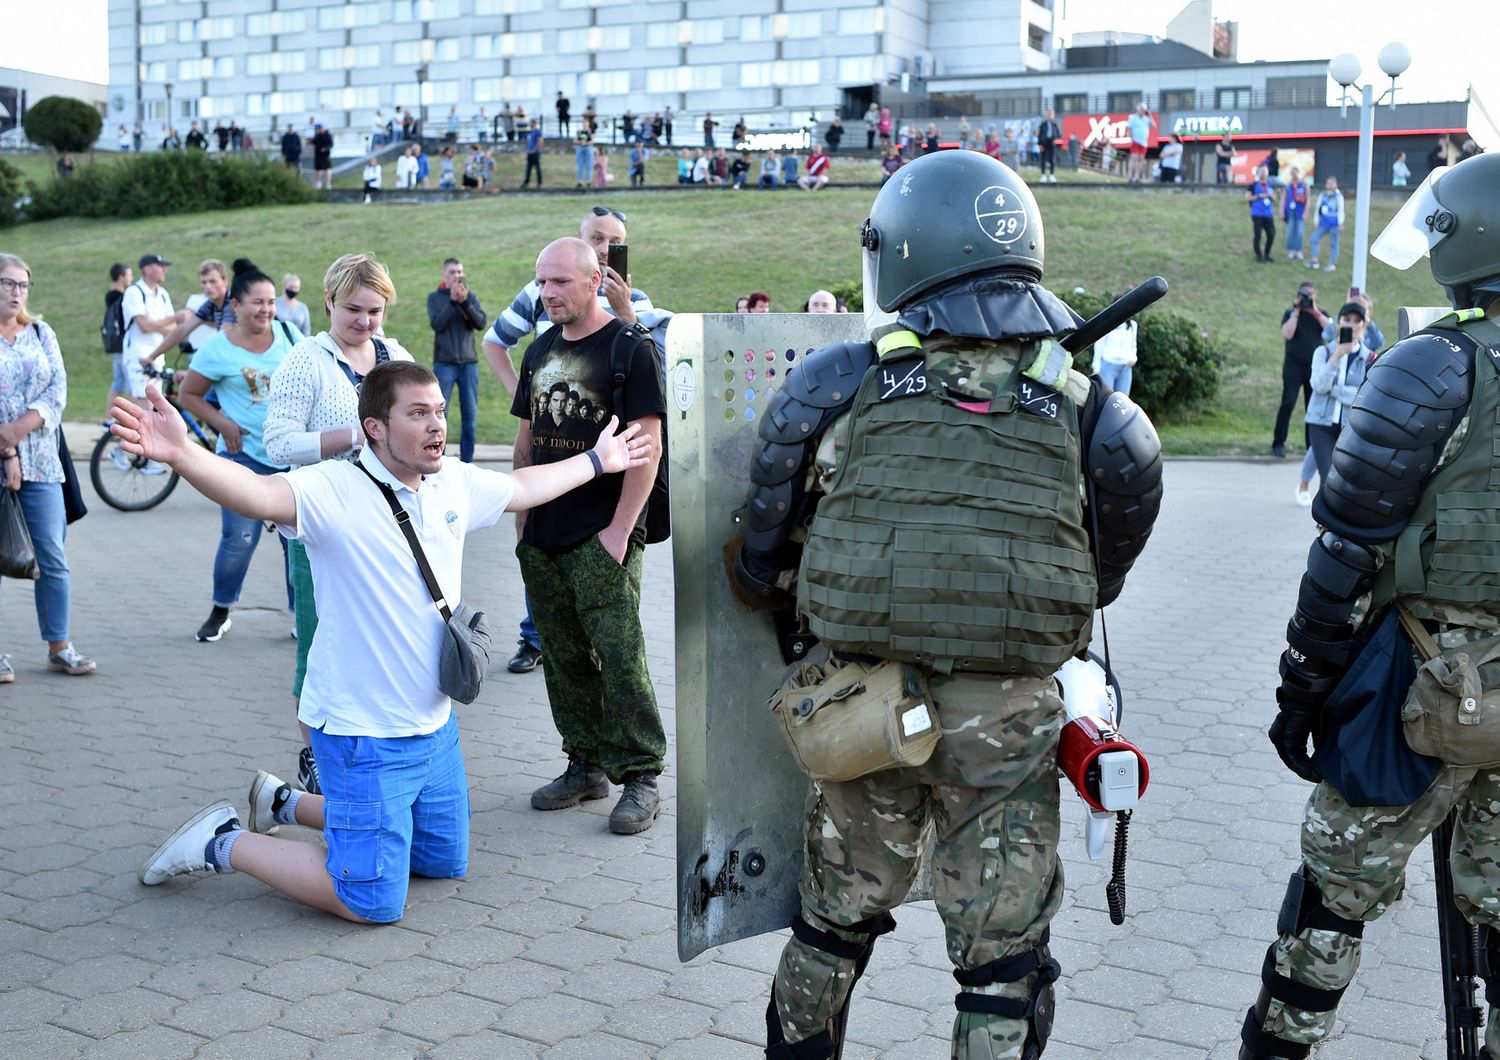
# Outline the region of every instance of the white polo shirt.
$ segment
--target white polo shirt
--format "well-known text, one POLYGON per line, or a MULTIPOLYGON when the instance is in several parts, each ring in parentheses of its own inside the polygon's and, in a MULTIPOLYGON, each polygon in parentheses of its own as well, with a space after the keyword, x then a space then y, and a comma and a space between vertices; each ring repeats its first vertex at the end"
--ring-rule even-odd
MULTIPOLYGON (((430 734, 448 722, 452 703, 438 688, 438 662, 445 626, 424 583, 417 564, 381 490, 351 461, 329 460, 283 473, 296 497, 297 527, 280 526, 281 533, 306 545, 313 578, 319 624, 310 652, 298 720, 331 735, 361 735, 387 738, 430 734)), ((400 483, 367 446, 358 461, 393 488, 405 508, 446 599, 453 603, 461 597, 463 544, 466 533, 494 525, 514 494, 510 476, 446 458, 440 471, 424 478, 417 492, 400 483)))

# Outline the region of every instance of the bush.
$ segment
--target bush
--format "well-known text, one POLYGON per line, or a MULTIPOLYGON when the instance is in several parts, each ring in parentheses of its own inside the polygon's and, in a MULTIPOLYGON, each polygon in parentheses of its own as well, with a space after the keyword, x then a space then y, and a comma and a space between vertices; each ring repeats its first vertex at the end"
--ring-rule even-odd
POLYGON ((851 281, 841 281, 831 284, 828 289, 835 297, 843 302, 848 313, 858 314, 863 312, 863 295, 862 282, 858 280, 851 281))
POLYGON ((94 107, 80 100, 58 96, 48 96, 25 110, 23 125, 27 138, 34 143, 47 145, 58 153, 90 151, 99 136, 103 119, 94 107))
POLYGON ((15 222, 17 215, 17 203, 24 195, 20 172, 7 161, 0 159, 0 229, 15 222))
POLYGON ((67 182, 56 180, 34 190, 29 216, 38 219, 72 216, 96 218, 130 218, 268 205, 301 203, 313 200, 313 192, 296 174, 281 165, 259 157, 212 158, 205 152, 191 150, 133 155, 113 165, 80 167, 67 182))
MULTIPOLYGON (((1130 396, 1155 419, 1160 420, 1200 410, 1217 399, 1223 358, 1220 349, 1196 323, 1178 314, 1163 310, 1148 310, 1137 317, 1137 363, 1133 377, 1130 396)), ((1061 293, 1062 299, 1086 319, 1093 316, 1115 299, 1113 294, 1061 293)), ((1075 355, 1075 365, 1085 372, 1089 366, 1083 355, 1075 355)))

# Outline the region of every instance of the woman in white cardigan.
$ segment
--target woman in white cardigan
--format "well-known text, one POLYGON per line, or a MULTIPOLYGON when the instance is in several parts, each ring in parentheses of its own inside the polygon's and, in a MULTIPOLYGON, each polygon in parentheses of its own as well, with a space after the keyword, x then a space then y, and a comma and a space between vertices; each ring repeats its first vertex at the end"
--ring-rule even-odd
MULTIPOLYGON (((267 452, 273 463, 297 467, 333 458, 350 460, 364 441, 358 415, 359 385, 376 364, 386 360, 412 360, 412 356, 393 340, 379 335, 386 309, 395 299, 395 290, 385 266, 366 254, 350 254, 335 260, 324 277, 324 304, 330 318, 330 329, 302 341, 288 353, 272 377, 264 430, 267 452)), ((289 541, 289 557, 295 596, 295 635, 298 641, 293 696, 300 697, 317 618, 310 567, 304 546, 296 540, 289 541)), ((303 742, 298 764, 298 783, 306 792, 320 793, 317 770, 306 726, 299 725, 303 742)))

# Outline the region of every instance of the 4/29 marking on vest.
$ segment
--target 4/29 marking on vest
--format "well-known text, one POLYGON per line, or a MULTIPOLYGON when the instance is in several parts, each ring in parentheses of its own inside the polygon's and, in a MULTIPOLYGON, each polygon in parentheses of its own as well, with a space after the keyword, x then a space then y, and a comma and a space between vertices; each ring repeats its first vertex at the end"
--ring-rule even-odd
POLYGON ((910 369, 903 372, 904 365, 881 368, 879 400, 888 400, 913 396, 926 392, 927 382, 924 360, 918 359, 911 363, 910 369))
POLYGON ((1061 406, 1061 395, 1056 391, 1044 385, 1023 377, 1017 381, 1016 391, 1020 406, 1024 410, 1038 416, 1055 420, 1059 417, 1061 406))

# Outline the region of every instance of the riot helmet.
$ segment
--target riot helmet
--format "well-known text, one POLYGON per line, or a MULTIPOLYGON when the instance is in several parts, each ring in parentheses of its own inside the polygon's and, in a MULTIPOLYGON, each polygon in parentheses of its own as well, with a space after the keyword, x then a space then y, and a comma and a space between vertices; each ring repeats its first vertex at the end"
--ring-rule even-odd
POLYGON ((1472 306, 1477 291, 1500 292, 1500 198, 1495 193, 1500 184, 1500 156, 1478 155, 1452 166, 1435 169, 1414 192, 1371 246, 1371 255, 1397 269, 1406 270, 1423 257, 1430 256, 1433 278, 1446 289, 1456 309, 1472 306))
POLYGON ((938 285, 969 274, 1017 270, 1041 279, 1044 259, 1043 227, 1039 211, 1031 191, 1017 174, 1001 162, 976 151, 944 150, 918 157, 892 175, 877 196, 860 235, 864 253, 864 296, 867 319, 899 310, 938 285))

